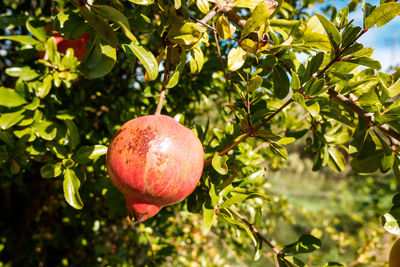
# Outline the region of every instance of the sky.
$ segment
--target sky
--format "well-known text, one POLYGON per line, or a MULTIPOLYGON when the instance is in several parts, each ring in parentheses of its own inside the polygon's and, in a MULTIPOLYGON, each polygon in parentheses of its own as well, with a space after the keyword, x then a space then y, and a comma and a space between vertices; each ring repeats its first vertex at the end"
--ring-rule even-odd
MULTIPOLYGON (((360 38, 358 42, 362 43, 366 47, 371 47, 375 49, 372 58, 380 61, 382 65, 382 72, 388 71, 389 67, 395 65, 400 65, 400 16, 398 16, 387 24, 379 28, 375 27, 371 29, 360 38)), ((360 4, 357 8, 357 10, 349 14, 349 21, 354 18, 353 24, 362 27, 363 17, 363 13, 360 4)), ((349 1, 340 0, 330 1, 336 6, 338 11, 349 3, 349 1)), ((379 7, 379 1, 374 0, 370 1, 366 0, 365 2, 379 7)), ((314 10, 319 9, 320 5, 316 5, 314 10)))

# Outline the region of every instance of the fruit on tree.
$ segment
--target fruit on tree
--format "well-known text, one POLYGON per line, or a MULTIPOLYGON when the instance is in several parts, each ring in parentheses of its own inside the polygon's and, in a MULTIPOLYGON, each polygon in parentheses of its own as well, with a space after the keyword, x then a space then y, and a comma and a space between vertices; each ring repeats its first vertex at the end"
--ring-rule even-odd
POLYGON ((389 267, 400 267, 400 238, 396 240, 391 249, 389 256, 389 267))
MULTIPOLYGON (((87 52, 86 45, 87 41, 91 38, 89 34, 85 32, 82 36, 76 39, 72 40, 61 37, 59 33, 57 31, 53 31, 51 35, 55 38, 55 42, 57 46, 57 51, 61 53, 66 53, 66 52, 68 48, 72 48, 74 51, 74 55, 81 61, 84 57, 87 52)), ((42 51, 40 52, 39 53, 39 57, 42 58, 44 57, 44 52, 42 51)))
POLYGON ((202 144, 196 135, 190 130, 169 116, 161 115, 150 115, 137 118, 126 122, 114 135, 108 148, 106 163, 108 172, 113 183, 124 195, 129 213, 138 221, 143 221, 157 214, 162 207, 180 202, 193 192, 201 177, 204 163, 204 152, 202 144))

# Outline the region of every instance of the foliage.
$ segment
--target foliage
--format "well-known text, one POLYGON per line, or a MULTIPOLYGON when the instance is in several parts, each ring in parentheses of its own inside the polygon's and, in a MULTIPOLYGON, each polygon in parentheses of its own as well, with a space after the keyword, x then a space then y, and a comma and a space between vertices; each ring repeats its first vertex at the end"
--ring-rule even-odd
MULTIPOLYGON (((272 173, 309 160, 300 158, 291 163, 295 154, 313 159, 311 169, 319 174, 348 171, 361 175, 374 174, 367 186, 357 187, 360 192, 381 183, 383 189, 359 193, 380 202, 377 196, 387 198, 393 190, 391 174, 400 179, 400 156, 398 150, 400 142, 400 82, 398 71, 392 75, 380 71, 381 63, 371 58, 373 51, 356 41, 371 28, 382 26, 400 14, 400 3, 383 1, 378 7, 363 2, 364 25, 354 25, 347 17, 360 3, 354 0, 338 12, 334 6, 329 8, 330 16, 307 13, 316 1, 239 0, 235 1, 153 1, 149 0, 109 1, 35 1, 3 1, 0 10, 1 68, 5 70, 0 75, 0 196, 4 207, 1 219, 0 254, 2 263, 20 265, 161 265, 197 265, 252 264, 278 261, 281 266, 304 266, 312 260, 318 265, 341 266, 341 260, 317 256, 342 232, 335 216, 322 216, 289 207, 284 197, 274 192, 267 180, 272 173), (177 205, 166 208, 153 219, 131 228, 122 196, 112 185, 105 170, 105 156, 111 137, 124 122, 135 117, 153 113, 165 94, 164 112, 192 129, 204 144, 206 165, 199 185, 189 198, 177 205), (312 225, 290 240, 266 239, 269 230, 279 233, 279 219, 295 227, 297 215, 324 226, 312 225), (53 29, 66 39, 77 39, 86 31, 90 36, 85 57, 80 61, 75 55, 77 46, 60 53, 52 33, 53 29), (299 52, 308 55, 306 62, 298 60, 299 52), (255 251, 254 255, 246 255, 252 244, 255 251), (18 235, 33 230, 21 240, 18 235), (321 230, 332 238, 322 238, 321 230)), ((347 235, 345 246, 361 247, 352 258, 361 264, 373 263, 378 258, 366 256, 384 234, 375 220, 367 224, 368 213, 364 218, 351 215, 352 223, 366 224, 372 235, 361 237, 367 244, 361 245, 347 235)), ((399 234, 398 196, 394 196, 392 209, 383 218, 384 227, 391 233, 399 234)), ((366 202, 374 206, 373 215, 385 213, 383 207, 366 202)))

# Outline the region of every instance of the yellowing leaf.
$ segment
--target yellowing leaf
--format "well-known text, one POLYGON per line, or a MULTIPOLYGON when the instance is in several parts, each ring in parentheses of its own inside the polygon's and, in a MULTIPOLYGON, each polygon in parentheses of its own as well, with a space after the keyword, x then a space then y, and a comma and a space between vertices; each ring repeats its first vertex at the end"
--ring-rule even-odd
POLYGON ((203 14, 207 14, 208 13, 210 9, 209 10, 209 5, 208 0, 196 0, 196 4, 199 9, 203 14))
POLYGON ((244 39, 241 43, 242 44, 240 44, 242 48, 248 52, 253 53, 257 52, 258 48, 258 44, 252 40, 247 38, 248 39, 244 39))
POLYGON ((235 3, 235 7, 248 8, 252 10, 262 1, 270 3, 270 5, 277 5, 277 2, 273 0, 237 0, 235 3))
POLYGON ((127 0, 135 4, 142 5, 146 5, 144 6, 150 5, 154 3, 154 0, 127 0))
POLYGON ((218 36, 223 40, 225 40, 231 37, 234 33, 236 29, 233 25, 229 23, 225 16, 221 15, 218 19, 216 24, 216 28, 218 36))
POLYGON ((202 38, 203 32, 195 23, 185 22, 183 23, 173 24, 168 32, 168 39, 173 43, 180 45, 182 48, 187 49, 193 48, 200 40, 202 38))
POLYGON ((196 47, 190 51, 190 70, 192 74, 200 72, 203 66, 204 62, 204 56, 202 51, 198 45, 197 47, 196 47))
POLYGON ((241 35, 241 39, 242 39, 258 28, 266 22, 269 17, 273 12, 275 8, 275 7, 271 8, 265 1, 261 2, 257 5, 249 19, 248 18, 246 22, 241 35))
POLYGON ((231 71, 235 71, 241 68, 245 62, 247 53, 240 47, 236 47, 238 48, 232 48, 228 54, 228 69, 231 71))

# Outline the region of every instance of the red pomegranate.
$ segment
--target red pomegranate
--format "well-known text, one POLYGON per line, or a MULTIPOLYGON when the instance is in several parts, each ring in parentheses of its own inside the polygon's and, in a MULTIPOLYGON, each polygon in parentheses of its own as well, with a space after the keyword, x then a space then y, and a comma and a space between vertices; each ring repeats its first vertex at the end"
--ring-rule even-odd
POLYGON ((157 214, 162 207, 180 202, 193 192, 201 177, 204 163, 204 153, 202 144, 196 135, 190 130, 172 118, 164 115, 150 115, 137 118, 127 122, 114 134, 108 149, 106 163, 108 172, 113 183, 124 195, 129 213, 139 222, 143 221, 157 214))
MULTIPOLYGON (((86 45, 87 41, 91 38, 89 34, 85 32, 82 36, 74 40, 67 39, 60 36, 60 34, 56 31, 52 31, 52 35, 55 39, 55 44, 56 42, 58 52, 62 53, 66 53, 66 52, 68 48, 72 48, 74 51, 74 55, 81 61, 84 57, 87 52, 86 45)), ((42 58, 44 57, 44 51, 39 51, 39 57, 42 58)))

